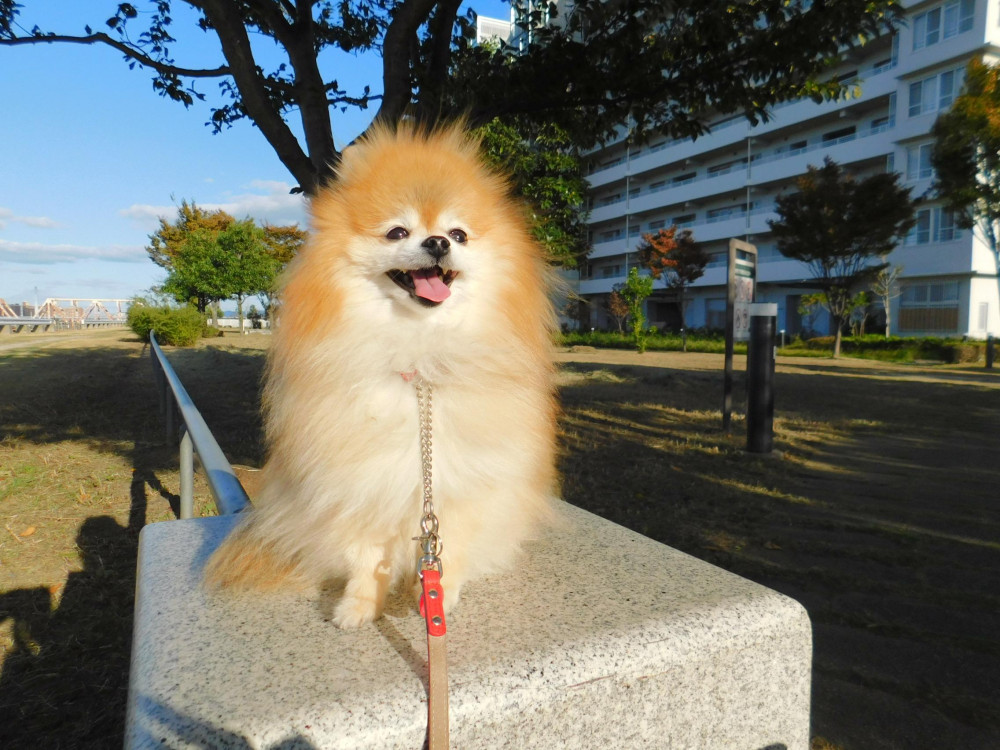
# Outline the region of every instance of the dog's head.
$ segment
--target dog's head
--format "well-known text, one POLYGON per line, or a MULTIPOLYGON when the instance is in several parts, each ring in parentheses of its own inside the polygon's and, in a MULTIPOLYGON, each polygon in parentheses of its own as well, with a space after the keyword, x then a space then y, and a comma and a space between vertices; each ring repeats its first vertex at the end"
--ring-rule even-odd
POLYGON ((404 126, 392 131, 381 127, 345 151, 334 182, 320 192, 313 203, 314 242, 308 251, 332 259, 337 276, 355 286, 351 297, 360 302, 388 300, 407 311, 440 311, 469 304, 470 299, 494 298, 495 288, 517 274, 537 272, 530 256, 538 253, 528 238, 521 209, 510 200, 507 182, 482 162, 477 142, 455 127, 423 133, 404 126))

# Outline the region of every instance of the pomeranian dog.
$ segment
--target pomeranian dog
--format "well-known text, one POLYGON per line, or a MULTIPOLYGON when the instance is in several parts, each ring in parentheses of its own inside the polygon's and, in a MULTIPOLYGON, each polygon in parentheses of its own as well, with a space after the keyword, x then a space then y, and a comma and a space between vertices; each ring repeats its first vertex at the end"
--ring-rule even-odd
POLYGON ((405 125, 393 130, 382 125, 345 151, 334 180, 312 200, 310 240, 285 271, 264 389, 264 410, 268 457, 256 503, 209 561, 205 577, 210 586, 264 588, 287 584, 324 587, 339 583, 344 589, 332 612, 338 627, 356 627, 380 616, 388 590, 398 584, 415 585, 423 498, 416 378, 432 386, 433 504, 439 519, 446 609, 455 604, 465 581, 509 568, 523 541, 553 513, 556 494, 553 366, 550 349, 554 316, 549 296, 550 271, 541 250, 531 238, 524 209, 512 198, 507 180, 483 163, 478 143, 457 125, 425 132, 405 125))

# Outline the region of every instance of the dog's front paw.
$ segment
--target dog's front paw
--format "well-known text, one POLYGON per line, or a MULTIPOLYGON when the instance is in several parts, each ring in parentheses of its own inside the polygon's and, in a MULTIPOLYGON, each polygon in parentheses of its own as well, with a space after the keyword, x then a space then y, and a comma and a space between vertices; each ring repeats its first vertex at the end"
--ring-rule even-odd
POLYGON ((344 629, 353 629, 373 621, 379 616, 378 608, 375 601, 354 597, 344 597, 338 603, 334 609, 332 620, 337 627, 344 629))

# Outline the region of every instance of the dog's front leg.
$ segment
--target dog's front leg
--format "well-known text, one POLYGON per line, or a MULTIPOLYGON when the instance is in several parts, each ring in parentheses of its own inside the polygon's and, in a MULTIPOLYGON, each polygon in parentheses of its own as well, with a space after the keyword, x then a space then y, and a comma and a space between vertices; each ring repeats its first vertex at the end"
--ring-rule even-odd
POLYGON ((333 622, 340 628, 355 628, 372 621, 381 615, 391 579, 391 564, 387 546, 382 544, 353 544, 347 551, 346 557, 349 563, 348 579, 341 598, 334 609, 333 622))

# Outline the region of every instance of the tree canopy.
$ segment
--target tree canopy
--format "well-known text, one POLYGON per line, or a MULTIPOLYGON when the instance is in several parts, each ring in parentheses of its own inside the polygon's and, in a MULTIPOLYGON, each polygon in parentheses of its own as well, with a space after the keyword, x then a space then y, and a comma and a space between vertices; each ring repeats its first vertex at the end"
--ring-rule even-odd
POLYGON ((796 182, 797 192, 778 196, 775 208, 779 218, 768 222, 782 255, 808 265, 817 286, 823 290, 824 302, 835 321, 834 357, 839 355, 842 328, 849 318, 853 288, 874 276, 887 265, 883 259, 903 238, 914 224, 915 203, 910 197, 910 189, 900 186, 898 173, 878 173, 863 179, 856 179, 828 157, 821 168, 812 166, 796 182))
MULTIPOLYGON (((690 230, 679 230, 673 225, 668 228, 658 230, 655 234, 645 234, 638 248, 640 263, 647 268, 654 279, 665 277, 666 288, 675 290, 677 296, 681 331, 685 330, 686 289, 695 281, 702 277, 710 257, 695 240, 690 230)), ((686 352, 686 334, 683 347, 686 352)))
POLYGON ((277 275, 305 240, 305 232, 294 226, 273 226, 257 227, 251 219, 238 221, 224 211, 204 209, 184 200, 173 223, 161 217, 159 229, 151 235, 147 252, 153 261, 169 271, 162 290, 181 302, 193 301, 200 311, 204 312, 210 304, 235 297, 241 324, 243 299, 252 293, 261 296, 266 308, 277 275))
POLYGON ((950 109, 939 116, 932 130, 935 140, 932 155, 932 165, 936 174, 934 186, 939 196, 944 199, 947 208, 955 212, 958 224, 967 229, 978 228, 990 248, 1000 261, 1000 67, 988 65, 979 60, 972 60, 967 67, 963 91, 955 100, 950 109))
POLYGON ((586 202, 587 182, 583 174, 583 165, 566 131, 553 124, 533 127, 529 122, 517 128, 496 118, 478 129, 486 159, 512 177, 514 190, 526 201, 531 212, 532 230, 535 238, 547 251, 550 261, 567 268, 574 268, 589 251, 586 202))
POLYGON ((41 29, 24 19, 34 1, 0 0, 0 45, 71 43, 108 46, 123 54, 128 64, 152 71, 154 88, 163 96, 189 106, 203 97, 200 82, 217 81, 227 100, 212 109, 210 124, 217 132, 244 118, 255 124, 304 192, 313 193, 340 158, 331 117, 344 108, 377 106, 376 118, 392 123, 407 115, 428 123, 465 114, 474 126, 502 116, 558 125, 579 144, 594 144, 631 120, 638 135, 653 130, 676 136, 698 135, 720 113, 742 113, 753 121, 767 118, 769 106, 801 96, 820 100, 841 95, 846 86, 827 75, 832 60, 848 49, 890 32, 902 11, 894 0, 758 0, 736 3, 729 0, 628 1, 576 0, 564 16, 552 17, 555 6, 541 4, 522 21, 522 30, 532 29, 532 43, 524 53, 515 45, 475 45, 474 12, 461 13, 461 0, 150 0, 140 13, 138 4, 117 2, 83 29, 41 29), (208 60, 194 59, 195 49, 176 49, 174 10, 187 5, 198 29, 217 38, 220 53, 208 60), (382 78, 347 90, 343 59, 323 54, 328 49, 381 55, 382 78), (293 130, 285 118, 298 117, 301 127, 293 130))
POLYGON ((629 271, 625 283, 615 285, 614 292, 618 293, 627 305, 628 315, 637 352, 641 353, 645 352, 647 342, 646 319, 643 309, 644 302, 653 292, 653 277, 646 275, 640 274, 638 267, 634 266, 629 271))

